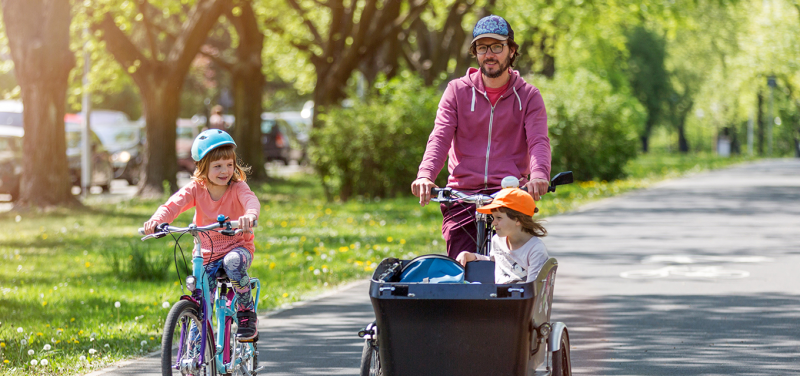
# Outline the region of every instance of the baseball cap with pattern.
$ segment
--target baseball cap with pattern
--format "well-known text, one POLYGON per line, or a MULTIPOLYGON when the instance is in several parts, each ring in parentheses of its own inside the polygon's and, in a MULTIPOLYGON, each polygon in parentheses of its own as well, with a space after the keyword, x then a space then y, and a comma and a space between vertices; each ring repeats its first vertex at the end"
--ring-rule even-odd
POLYGON ((479 20, 476 24, 473 31, 473 39, 471 43, 474 43, 477 39, 488 37, 504 41, 509 39, 513 41, 514 39, 514 33, 509 23, 502 17, 495 15, 490 15, 479 20))

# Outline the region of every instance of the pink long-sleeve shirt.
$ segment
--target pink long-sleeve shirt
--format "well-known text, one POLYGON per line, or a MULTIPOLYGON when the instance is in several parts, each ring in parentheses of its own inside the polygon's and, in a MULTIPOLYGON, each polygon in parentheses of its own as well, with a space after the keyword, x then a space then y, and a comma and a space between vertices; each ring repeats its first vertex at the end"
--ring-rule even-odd
POLYGON ((517 71, 510 70, 511 76, 507 88, 494 105, 490 101, 479 70, 475 68, 469 68, 466 75, 450 82, 441 99, 433 128, 416 177, 434 180, 448 158, 449 173, 448 186, 461 190, 499 189, 503 178, 510 175, 520 178, 522 184, 528 179, 550 179, 551 152, 545 107, 542 96, 537 88, 523 80, 517 71))
MULTIPOLYGON (((217 222, 217 214, 224 214, 232 220, 238 220, 242 215, 253 214, 258 218, 260 214, 260 204, 258 199, 245 182, 232 182, 219 200, 214 201, 203 183, 192 181, 170 197, 167 202, 159 207, 151 219, 160 223, 171 223, 181 213, 195 206, 195 214, 192 222, 200 227, 217 222)), ((201 236, 201 246, 203 250, 204 264, 220 259, 234 248, 243 247, 253 254, 255 250, 254 243, 254 235, 249 233, 242 233, 232 237, 213 232, 208 232, 209 237, 201 236), (213 242, 213 256, 211 252, 213 242)))

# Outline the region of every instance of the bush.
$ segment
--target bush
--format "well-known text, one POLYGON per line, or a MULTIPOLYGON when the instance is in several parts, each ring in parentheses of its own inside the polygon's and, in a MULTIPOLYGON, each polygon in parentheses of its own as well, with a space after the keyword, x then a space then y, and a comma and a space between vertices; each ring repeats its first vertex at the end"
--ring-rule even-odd
POLYGON ((535 83, 542 93, 548 113, 548 121, 552 150, 552 172, 568 170, 574 171, 576 179, 584 181, 593 180, 612 180, 624 177, 624 168, 627 161, 635 157, 638 146, 636 130, 643 124, 645 117, 643 108, 633 97, 613 92, 610 83, 585 70, 580 70, 573 75, 557 74, 554 79, 535 83))
POLYGON ((321 177, 328 196, 338 195, 340 199, 346 200, 355 195, 370 197, 391 197, 400 194, 410 194, 410 184, 415 178, 433 125, 441 94, 434 88, 424 87, 422 80, 409 74, 380 84, 379 95, 364 102, 355 104, 352 108, 333 109, 318 116, 322 127, 312 130, 312 144, 309 153, 312 162, 321 177))

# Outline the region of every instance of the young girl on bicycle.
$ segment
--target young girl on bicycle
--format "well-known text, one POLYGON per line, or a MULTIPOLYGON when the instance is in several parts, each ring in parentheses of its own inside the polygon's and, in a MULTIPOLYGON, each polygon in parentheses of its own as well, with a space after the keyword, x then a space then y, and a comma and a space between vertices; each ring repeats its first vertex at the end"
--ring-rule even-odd
POLYGON ((539 238, 548 235, 541 223, 533 219, 536 207, 534 199, 526 192, 518 188, 507 188, 500 191, 491 203, 476 210, 480 212, 492 215, 494 219, 492 223, 497 233, 491 238, 491 249, 490 256, 486 256, 464 251, 457 256, 457 261, 465 266, 467 262, 478 260, 495 260, 495 283, 501 284, 532 282, 549 257, 545 245, 539 238))
POLYGON ((217 222, 217 215, 221 214, 238 221, 243 232, 235 236, 228 236, 215 232, 209 232, 207 237, 202 237, 201 245, 205 268, 210 280, 209 292, 212 297, 216 286, 215 279, 221 268, 228 275, 237 297, 237 314, 238 324, 237 339, 243 342, 258 340, 257 321, 247 270, 251 264, 255 250, 254 246, 252 226, 260 214, 260 204, 258 199, 245 182, 249 167, 243 167, 238 163, 235 151, 236 144, 227 132, 216 129, 201 132, 194 141, 191 150, 192 157, 197 163, 191 182, 172 195, 166 203, 160 206, 151 219, 144 223, 145 234, 152 234, 159 223, 170 223, 181 213, 195 206, 194 225, 203 226, 217 222))

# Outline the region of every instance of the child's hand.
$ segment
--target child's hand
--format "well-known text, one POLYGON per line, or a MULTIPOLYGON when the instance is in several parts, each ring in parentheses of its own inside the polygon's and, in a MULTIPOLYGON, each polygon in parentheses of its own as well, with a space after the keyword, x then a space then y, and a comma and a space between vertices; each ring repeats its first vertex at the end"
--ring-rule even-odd
POLYGON ((477 258, 475 254, 470 252, 464 251, 458 255, 456 259, 461 265, 465 267, 466 263, 477 260, 477 258))
POLYGON ((144 234, 147 235, 152 234, 155 230, 159 223, 157 221, 153 220, 149 220, 145 222, 144 222, 143 226, 144 230, 144 234))
POLYGON ((252 229, 253 223, 257 220, 256 216, 252 214, 248 214, 243 216, 239 218, 239 227, 243 232, 252 233, 252 229))

